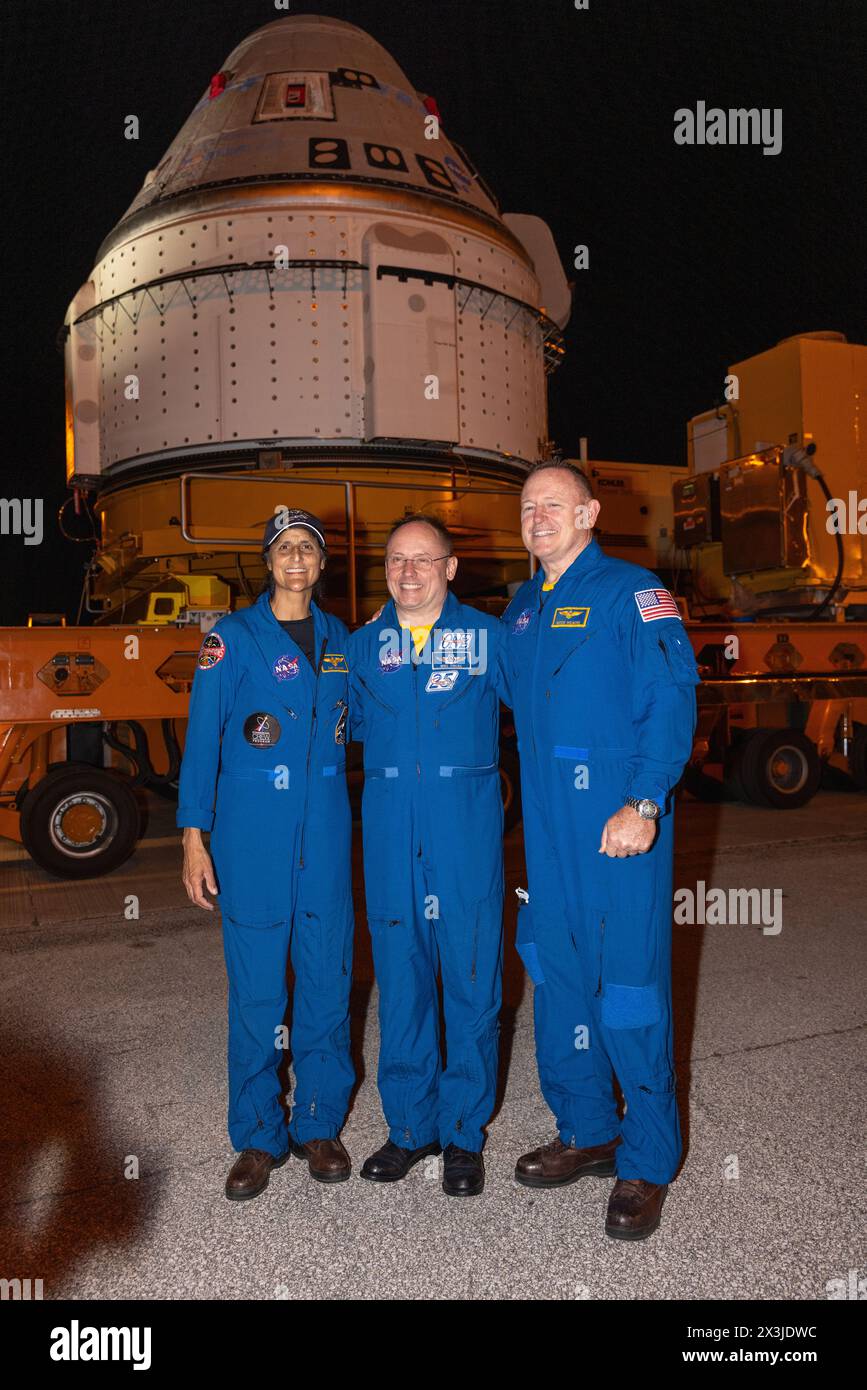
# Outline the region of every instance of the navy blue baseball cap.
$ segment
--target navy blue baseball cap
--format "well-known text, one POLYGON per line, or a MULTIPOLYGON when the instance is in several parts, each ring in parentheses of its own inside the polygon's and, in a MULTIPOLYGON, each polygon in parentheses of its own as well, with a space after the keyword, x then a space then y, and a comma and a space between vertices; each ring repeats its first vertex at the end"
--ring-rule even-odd
POLYGON ((285 531, 298 526, 305 527, 316 536, 323 550, 327 549, 324 525, 317 517, 303 509, 282 509, 267 520, 264 534, 262 552, 264 558, 274 541, 285 531))

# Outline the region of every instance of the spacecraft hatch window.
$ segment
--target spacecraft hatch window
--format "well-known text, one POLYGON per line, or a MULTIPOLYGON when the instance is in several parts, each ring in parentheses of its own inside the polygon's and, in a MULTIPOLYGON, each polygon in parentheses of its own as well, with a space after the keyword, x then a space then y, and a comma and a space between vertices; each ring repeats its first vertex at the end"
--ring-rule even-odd
POLYGON ((252 123, 277 120, 298 119, 334 120, 335 116, 329 72, 290 71, 267 74, 252 123))

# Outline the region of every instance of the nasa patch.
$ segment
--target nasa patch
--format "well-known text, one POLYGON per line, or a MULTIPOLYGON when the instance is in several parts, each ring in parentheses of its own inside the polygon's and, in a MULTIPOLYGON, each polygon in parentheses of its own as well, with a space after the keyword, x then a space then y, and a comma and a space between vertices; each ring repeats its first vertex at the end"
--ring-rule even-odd
POLYGON ((448 691, 452 690, 457 680, 460 673, 457 669, 448 671, 436 671, 432 672, 425 686, 425 692, 435 692, 448 691))
POLYGON ((272 667, 275 678, 279 681, 291 680, 297 677, 299 673, 299 657, 286 653, 277 658, 272 667))
POLYGON ((512 627, 512 634, 521 634, 526 630, 530 623, 532 616, 532 609, 525 609, 519 614, 512 627))
POLYGON ((204 670, 211 669, 223 659, 226 649, 223 640, 217 633, 212 631, 205 636, 200 649, 197 660, 198 668, 204 670))
POLYGON ((244 724, 243 731, 245 740, 255 748, 271 748, 278 742, 281 732, 281 727, 276 717, 272 714, 259 712, 249 716, 244 724))
POLYGON ((393 672, 399 668, 401 664, 401 656, 399 652, 386 649, 380 654, 379 661, 379 665, 381 673, 389 673, 393 672))

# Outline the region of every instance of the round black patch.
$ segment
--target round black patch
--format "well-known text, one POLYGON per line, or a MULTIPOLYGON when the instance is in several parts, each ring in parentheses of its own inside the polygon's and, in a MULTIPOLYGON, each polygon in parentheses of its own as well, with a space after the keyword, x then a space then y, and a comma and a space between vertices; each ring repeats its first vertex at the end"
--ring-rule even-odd
POLYGON ((243 731, 245 740, 252 746, 256 748, 271 748, 278 742, 281 732, 281 727, 276 717, 269 713, 254 713, 248 717, 245 722, 243 731))

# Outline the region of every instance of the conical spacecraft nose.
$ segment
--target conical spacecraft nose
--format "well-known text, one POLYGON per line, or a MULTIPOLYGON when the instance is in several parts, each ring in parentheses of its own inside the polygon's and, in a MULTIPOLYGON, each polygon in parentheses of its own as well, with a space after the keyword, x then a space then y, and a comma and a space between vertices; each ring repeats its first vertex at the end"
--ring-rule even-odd
POLYGON ((316 462, 338 454, 370 461, 408 451, 445 462, 468 453, 511 468, 538 456, 547 437, 544 378, 563 348, 543 303, 564 323, 569 294, 550 236, 536 218, 517 219, 510 228, 464 151, 450 140, 436 100, 417 91, 385 48, 352 24, 303 14, 272 21, 241 42, 205 83, 193 110, 133 204, 100 248, 97 264, 67 312, 68 477, 76 479, 133 479, 236 460, 242 468, 264 453, 316 462))
POLYGON ((318 16, 291 16, 272 22, 248 37, 229 55, 127 213, 121 225, 143 209, 193 192, 269 180, 296 181, 316 178, 337 184, 412 189, 496 216, 496 205, 468 162, 448 140, 435 103, 416 90, 388 52, 361 29, 344 22, 318 16))

